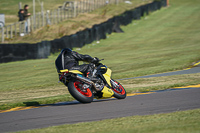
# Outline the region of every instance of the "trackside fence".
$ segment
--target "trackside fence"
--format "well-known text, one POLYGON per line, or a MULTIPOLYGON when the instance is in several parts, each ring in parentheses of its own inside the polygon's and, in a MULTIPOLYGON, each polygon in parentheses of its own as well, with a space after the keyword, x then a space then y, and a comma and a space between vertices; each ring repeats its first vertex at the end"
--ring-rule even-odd
POLYGON ((53 24, 57 24, 60 22, 70 18, 74 18, 77 17, 78 14, 83 13, 87 13, 92 11, 96 9, 107 5, 108 4, 117 4, 124 1, 125 0, 78 0, 71 2, 67 2, 57 9, 44 11, 36 13, 34 16, 30 16, 29 19, 25 20, 25 21, 13 23, 13 24, 2 27, 0 29, 1 42, 4 43, 5 40, 13 39, 15 37, 20 36, 24 36, 42 27, 53 24))

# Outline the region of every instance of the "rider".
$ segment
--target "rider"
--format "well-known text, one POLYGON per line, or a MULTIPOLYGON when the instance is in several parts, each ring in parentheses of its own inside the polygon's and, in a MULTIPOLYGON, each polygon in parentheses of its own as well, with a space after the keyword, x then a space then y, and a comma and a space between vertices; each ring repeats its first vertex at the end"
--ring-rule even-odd
POLYGON ((98 63, 99 61, 99 59, 97 57, 93 58, 91 56, 87 55, 83 55, 71 50, 72 49, 66 48, 65 49, 64 48, 59 56, 62 56, 63 55, 62 61, 63 63, 63 68, 61 69, 76 70, 77 70, 83 73, 85 73, 88 78, 92 78, 92 73, 94 69, 94 65, 90 64, 85 64, 79 65, 79 61, 84 61, 92 63, 98 63))

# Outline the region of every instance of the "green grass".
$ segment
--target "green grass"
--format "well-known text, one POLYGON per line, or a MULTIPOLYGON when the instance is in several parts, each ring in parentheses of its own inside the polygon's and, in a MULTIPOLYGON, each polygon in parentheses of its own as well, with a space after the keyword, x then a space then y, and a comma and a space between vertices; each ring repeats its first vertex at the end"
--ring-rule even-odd
POLYGON ((133 23, 127 26, 121 28, 126 32, 122 34, 113 34, 109 36, 109 39, 103 40, 98 44, 94 45, 95 43, 89 45, 82 48, 81 52, 90 54, 97 57, 105 59, 105 64, 112 68, 113 72, 114 72, 113 76, 116 78, 131 77, 144 75, 148 75, 154 73, 160 73, 160 72, 177 70, 185 68, 190 64, 200 59, 200 53, 199 55, 200 45, 200 37, 199 39, 200 32, 200 23, 198 23, 199 18, 200 6, 196 6, 197 4, 195 0, 191 1, 181 1, 177 0, 172 2, 170 8, 163 8, 162 10, 155 12, 139 21, 133 21, 133 23))
MULTIPOLYGON (((194 62, 200 60, 200 53, 199 55, 200 47, 200 26, 199 19, 200 7, 198 1, 194 0, 189 1, 185 0, 177 0, 172 1, 169 8, 164 8, 145 17, 140 20, 136 21, 125 27, 122 27, 124 33, 108 35, 107 40, 101 40, 98 45, 95 41, 91 44, 84 46, 81 50, 75 49, 77 52, 94 56, 106 59, 102 62, 112 69, 114 79, 133 77, 165 72, 169 71, 180 70, 189 66, 194 62)), ((64 85, 57 83, 58 78, 54 64, 54 62, 58 53, 54 54, 47 59, 20 61, 0 64, 0 101, 1 109, 6 104, 7 104, 6 108, 12 107, 19 103, 21 106, 23 102, 34 101, 40 100, 43 103, 48 101, 55 102, 59 101, 59 95, 62 102, 64 96, 66 93, 66 101, 69 95, 64 85), (49 100, 50 98, 54 99, 56 96, 56 100, 49 100), (7 94, 8 97, 3 97, 7 94)), ((138 81, 138 84, 149 84, 150 90, 159 89, 165 89, 168 87, 193 84, 199 84, 199 75, 192 75, 190 80, 184 80, 184 82, 169 84, 170 85, 165 84, 162 86, 156 85, 150 86, 150 82, 135 80, 133 81, 138 81)), ((146 91, 148 89, 144 87, 139 87, 137 91, 146 91)), ((128 91, 131 92, 135 87, 127 87, 128 91)), ((178 82, 180 77, 176 77, 177 82, 178 82)))
POLYGON ((51 127, 47 128, 31 130, 19 132, 20 133, 39 133, 37 132, 44 133, 81 133, 134 133, 165 133, 198 133, 200 130, 200 109, 195 109, 197 110, 193 110, 177 112, 164 114, 160 114, 141 116, 135 116, 120 118, 115 119, 103 120, 95 122, 89 122, 74 124, 58 126, 51 127))

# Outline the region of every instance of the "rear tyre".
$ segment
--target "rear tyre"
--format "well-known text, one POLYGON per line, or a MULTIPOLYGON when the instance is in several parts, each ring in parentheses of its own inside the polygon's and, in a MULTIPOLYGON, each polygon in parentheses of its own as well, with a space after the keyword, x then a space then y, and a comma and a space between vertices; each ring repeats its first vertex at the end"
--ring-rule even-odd
POLYGON ((119 87, 118 87, 113 88, 115 87, 110 88, 114 91, 114 95, 113 96, 118 99, 125 99, 126 97, 126 91, 122 85, 118 82, 112 79, 115 83, 117 83, 119 87))
POLYGON ((68 89, 71 95, 77 100, 82 103, 91 103, 93 101, 93 97, 94 97, 92 92, 90 88, 88 88, 84 90, 83 90, 79 87, 80 85, 78 84, 82 84, 81 82, 77 81, 70 81, 68 84, 68 89))

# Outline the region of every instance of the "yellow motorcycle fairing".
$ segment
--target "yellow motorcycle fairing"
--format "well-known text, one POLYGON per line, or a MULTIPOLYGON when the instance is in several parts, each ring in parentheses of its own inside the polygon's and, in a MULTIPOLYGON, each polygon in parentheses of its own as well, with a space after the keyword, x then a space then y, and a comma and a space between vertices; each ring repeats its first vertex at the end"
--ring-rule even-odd
POLYGON ((102 95, 103 98, 108 98, 113 96, 114 94, 113 90, 109 89, 108 87, 104 86, 103 90, 100 92, 104 93, 102 95))
MULTIPOLYGON (((114 94, 113 90, 108 88, 109 87, 104 86, 103 90, 101 92, 103 93, 102 96, 104 98, 112 97, 114 94)), ((107 70, 105 74, 103 74, 104 77, 109 86, 112 87, 111 84, 110 79, 111 81, 111 73, 112 73, 111 69, 107 68, 107 70)))
POLYGON ((111 78, 111 71, 112 73, 111 69, 107 68, 107 70, 105 74, 103 74, 104 77, 110 87, 112 87, 110 82, 111 78))
POLYGON ((77 70, 73 70, 63 69, 65 70, 60 70, 61 73, 66 72, 68 72, 78 74, 83 74, 83 73, 77 70))

